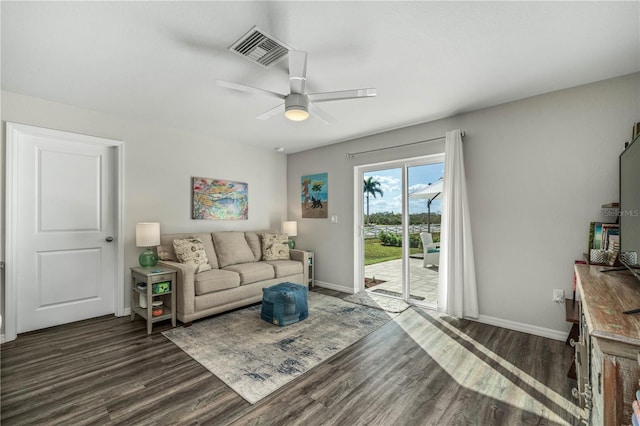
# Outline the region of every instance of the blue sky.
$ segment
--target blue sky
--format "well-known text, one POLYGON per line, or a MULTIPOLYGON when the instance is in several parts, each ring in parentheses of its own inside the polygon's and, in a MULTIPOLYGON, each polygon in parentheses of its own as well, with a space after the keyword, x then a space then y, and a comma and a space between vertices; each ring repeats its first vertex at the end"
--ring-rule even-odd
MULTIPOLYGON (((372 177, 381 183, 381 188, 384 194, 381 198, 379 194, 375 194, 377 198, 369 198, 370 213, 388 212, 401 213, 401 193, 402 181, 400 168, 393 169, 381 170, 364 173, 364 178, 372 177)), ((418 191, 426 187, 430 183, 435 183, 443 176, 444 170, 444 162, 426 165, 410 167, 408 172, 409 182, 409 194, 418 191)), ((427 212, 427 201, 423 199, 410 199, 409 204, 409 214, 427 212)), ((431 212, 441 212, 441 199, 434 200, 431 206, 431 212)), ((366 215, 366 203, 364 209, 366 215)))

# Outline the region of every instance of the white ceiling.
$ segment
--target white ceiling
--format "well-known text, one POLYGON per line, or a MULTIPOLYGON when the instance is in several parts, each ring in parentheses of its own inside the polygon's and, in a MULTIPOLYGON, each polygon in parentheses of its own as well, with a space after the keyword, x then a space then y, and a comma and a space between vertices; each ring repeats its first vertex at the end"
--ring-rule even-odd
POLYGON ((640 2, 332 2, 1 2, 2 89, 142 121, 206 134, 228 141, 270 148, 283 147, 289 153, 400 127, 433 120, 539 94, 640 71, 640 2), (215 85, 216 78, 288 93, 287 60, 267 70, 228 51, 228 47, 254 25, 299 50, 308 52, 307 92, 373 87, 379 91, 376 98, 323 103, 322 108, 338 120, 329 126, 313 118, 303 122, 290 122, 281 115, 263 122, 254 117, 278 104, 279 100, 235 91, 215 85))

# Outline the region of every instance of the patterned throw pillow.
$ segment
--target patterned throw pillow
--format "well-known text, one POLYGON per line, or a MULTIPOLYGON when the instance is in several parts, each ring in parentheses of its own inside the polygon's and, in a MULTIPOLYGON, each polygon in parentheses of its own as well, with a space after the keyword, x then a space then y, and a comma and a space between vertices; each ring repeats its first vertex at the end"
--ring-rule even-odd
POLYGON ((211 266, 204 250, 202 242, 199 238, 189 238, 185 239, 177 239, 172 242, 178 259, 183 264, 189 265, 195 269, 196 273, 206 271, 211 269, 211 266))
POLYGON ((290 258, 287 234, 261 233, 262 241, 262 248, 263 260, 267 261, 272 260, 289 260, 290 258))

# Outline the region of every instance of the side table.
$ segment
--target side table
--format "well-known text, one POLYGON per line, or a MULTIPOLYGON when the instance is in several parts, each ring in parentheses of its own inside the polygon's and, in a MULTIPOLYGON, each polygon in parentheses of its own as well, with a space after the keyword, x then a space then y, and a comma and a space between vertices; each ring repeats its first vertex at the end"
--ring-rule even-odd
POLYGON ((143 318, 147 321, 147 334, 151 333, 153 323, 159 322, 164 320, 171 319, 172 326, 176 327, 176 293, 175 288, 177 270, 165 267, 131 267, 131 321, 133 321, 136 314, 143 318), (152 316, 152 302, 155 300, 162 300, 164 305, 163 308, 163 314, 156 316, 152 316), (146 307, 140 307, 140 295, 146 298, 146 307), (146 284, 146 289, 141 288, 140 284, 146 284), (161 292, 154 292, 154 286, 161 292), (166 302, 170 302, 168 306, 166 302))
POLYGON ((307 251, 308 255, 308 286, 310 289, 314 287, 315 279, 314 273, 315 267, 315 258, 314 251, 307 251))

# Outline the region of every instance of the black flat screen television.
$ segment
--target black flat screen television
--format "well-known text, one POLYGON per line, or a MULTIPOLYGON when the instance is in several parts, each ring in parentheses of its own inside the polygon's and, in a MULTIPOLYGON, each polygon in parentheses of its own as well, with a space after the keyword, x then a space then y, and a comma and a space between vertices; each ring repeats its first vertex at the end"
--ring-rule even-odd
POLYGON ((619 214, 620 232, 620 260, 640 281, 640 266, 636 257, 640 254, 640 134, 627 147, 620 155, 620 210, 619 214), (625 252, 636 252, 635 265, 630 260, 634 256, 626 257, 622 254, 625 252))

